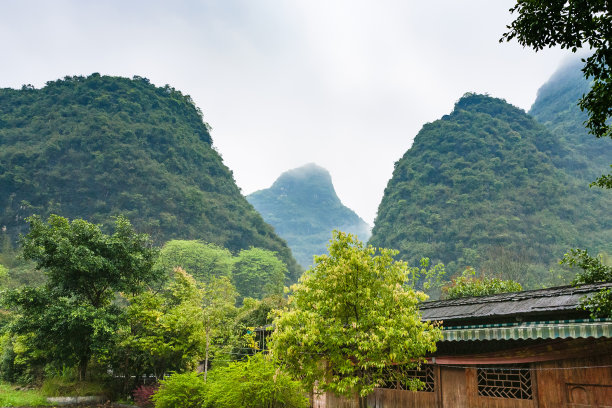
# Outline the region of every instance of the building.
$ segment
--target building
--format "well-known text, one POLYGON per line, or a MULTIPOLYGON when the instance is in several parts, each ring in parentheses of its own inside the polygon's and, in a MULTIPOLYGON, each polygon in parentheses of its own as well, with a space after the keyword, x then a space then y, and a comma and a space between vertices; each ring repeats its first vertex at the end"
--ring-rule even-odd
MULTIPOLYGON (((588 312, 580 309, 581 298, 612 287, 612 283, 573 287, 569 286, 469 298, 428 302, 421 304, 422 319, 443 322, 443 340, 439 342, 437 353, 428 357, 428 363, 411 373, 426 385, 421 391, 404 390, 401 384, 388 384, 368 396, 368 406, 377 408, 406 407, 431 408, 451 407, 488 408, 523 407, 560 408, 612 407, 612 319, 591 319, 588 312)), ((326 394, 316 398, 313 405, 318 408, 357 407, 358 403, 326 394)))

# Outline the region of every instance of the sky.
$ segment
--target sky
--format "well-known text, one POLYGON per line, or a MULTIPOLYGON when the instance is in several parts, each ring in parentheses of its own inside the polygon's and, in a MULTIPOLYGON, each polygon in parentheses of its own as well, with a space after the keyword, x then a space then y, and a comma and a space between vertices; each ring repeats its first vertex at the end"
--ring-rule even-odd
POLYGON ((24 83, 40 87, 48 81, 73 75, 88 75, 95 72, 107 75, 148 77, 157 86, 170 85, 191 96, 212 128, 213 143, 245 195, 270 186, 282 172, 313 162, 329 170, 340 200, 372 225, 387 182, 391 178, 395 162, 402 157, 423 125, 451 112, 456 101, 466 92, 487 93, 528 111, 539 89, 570 54, 567 50, 554 49, 535 52, 516 43, 498 43, 513 17, 508 11, 514 0, 235 0, 201 1, 121 0, 0 0, 0 87, 20 88, 24 83))

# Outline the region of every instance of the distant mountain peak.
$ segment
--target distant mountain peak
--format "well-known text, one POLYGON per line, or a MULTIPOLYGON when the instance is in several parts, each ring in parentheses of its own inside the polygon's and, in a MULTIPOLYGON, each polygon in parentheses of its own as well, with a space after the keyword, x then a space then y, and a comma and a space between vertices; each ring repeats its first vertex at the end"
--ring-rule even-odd
POLYGON ((368 225, 353 211, 342 204, 335 191, 330 173, 324 168, 314 163, 310 163, 305 165, 282 173, 270 188, 258 191, 248 196, 248 200, 262 215, 265 221, 274 226, 277 233, 288 242, 296 259, 304 266, 312 264, 313 256, 326 252, 326 245, 331 237, 332 230, 337 229, 355 234, 362 240, 366 241, 370 234, 368 225))
POLYGON ((487 94, 482 94, 471 92, 466 92, 455 104, 453 114, 463 110, 468 111, 484 113, 495 116, 505 111, 510 110, 518 111, 524 113, 522 109, 516 107, 510 104, 504 99, 494 97, 487 94))
POLYGON ((328 200, 333 202, 340 201, 336 194, 330 173, 324 168, 314 163, 310 163, 303 166, 283 172, 272 185, 269 190, 278 192, 284 194, 292 194, 296 200, 303 200, 307 203, 313 201, 328 200))

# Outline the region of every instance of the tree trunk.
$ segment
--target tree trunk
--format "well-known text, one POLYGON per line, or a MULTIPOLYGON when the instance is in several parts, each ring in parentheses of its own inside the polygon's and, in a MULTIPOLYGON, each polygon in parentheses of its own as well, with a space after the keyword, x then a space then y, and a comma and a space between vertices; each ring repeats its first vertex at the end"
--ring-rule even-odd
POLYGON ((210 330, 206 330, 206 343, 205 354, 204 373, 204 381, 205 383, 207 379, 208 363, 209 355, 210 335, 210 330))
POLYGON ((89 360, 89 356, 84 356, 80 358, 79 365, 78 364, 79 380, 84 382, 85 378, 88 364, 89 360))
POLYGON ((363 397, 359 396, 359 408, 367 408, 367 397, 363 397))

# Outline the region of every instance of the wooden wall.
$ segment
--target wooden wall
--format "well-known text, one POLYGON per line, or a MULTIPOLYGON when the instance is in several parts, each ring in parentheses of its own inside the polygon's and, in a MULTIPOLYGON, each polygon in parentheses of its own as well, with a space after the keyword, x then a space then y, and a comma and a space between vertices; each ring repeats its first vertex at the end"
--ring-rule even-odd
POLYGON ((608 355, 596 358, 571 359, 559 361, 536 363, 532 365, 537 374, 538 400, 539 408, 563 408, 612 407, 612 366, 612 356, 608 355), (600 366, 593 368, 577 368, 586 366, 600 366))
MULTIPOLYGON (((477 368, 469 368, 467 369, 463 369, 465 372, 465 383, 464 392, 466 397, 464 405, 455 405, 447 403, 446 394, 444 396, 444 407, 486 408, 531 408, 538 407, 535 393, 537 393, 537 388, 534 392, 534 399, 519 399, 501 398, 487 397, 478 395, 477 368)), ((532 371, 532 383, 535 383, 534 373, 532 371)), ((443 387, 447 388, 449 384, 443 384, 443 387)), ((441 370, 446 370, 443 366, 441 370)))
POLYGON ((436 393, 432 392, 414 392, 401 390, 383 389, 378 389, 368 397, 368 406, 374 408, 400 407, 437 408, 437 402, 436 393))
MULTIPOLYGON (((533 392, 533 399, 516 399, 487 397, 478 395, 476 368, 458 368, 442 366, 435 366, 435 392, 416 392, 388 389, 376 389, 368 398, 368 407, 377 408, 508 408, 612 408, 612 354, 596 358, 580 358, 530 364, 533 392), (598 366, 594 368, 579 368, 598 366)), ((358 408, 357 399, 338 398, 329 392, 313 399, 313 408, 358 408)))

